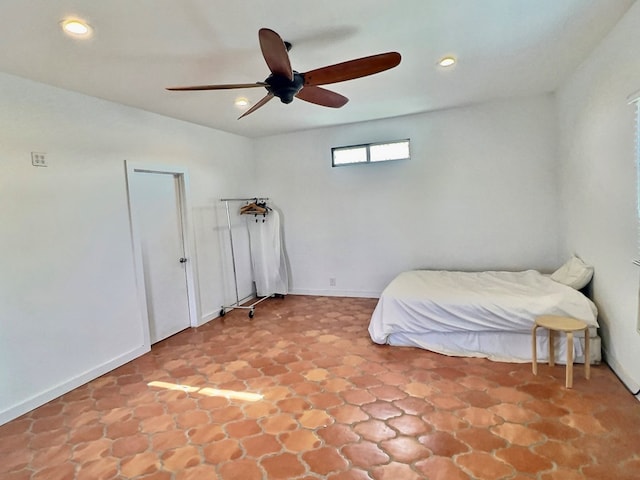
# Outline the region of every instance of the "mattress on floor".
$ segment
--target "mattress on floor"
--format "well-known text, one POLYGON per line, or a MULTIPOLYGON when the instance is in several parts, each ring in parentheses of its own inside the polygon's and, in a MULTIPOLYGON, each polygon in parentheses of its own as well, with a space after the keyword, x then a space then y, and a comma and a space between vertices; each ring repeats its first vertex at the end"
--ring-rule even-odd
MULTIPOLYGON (((534 270, 518 272, 462 272, 415 270, 402 273, 385 288, 372 315, 368 331, 373 341, 380 344, 415 346, 448 355, 482 357, 500 361, 521 362, 531 361, 531 331, 536 317, 542 315, 561 315, 581 319, 590 326, 591 358, 594 363, 600 362, 600 340, 597 336, 597 310, 593 302, 580 292, 534 270)), ((545 329, 538 329, 538 358, 543 361, 548 357, 548 336, 545 329)), ((584 361, 583 335, 576 334, 573 345, 576 362, 584 361)), ((566 357, 566 335, 557 335, 556 357, 559 362, 566 357)))

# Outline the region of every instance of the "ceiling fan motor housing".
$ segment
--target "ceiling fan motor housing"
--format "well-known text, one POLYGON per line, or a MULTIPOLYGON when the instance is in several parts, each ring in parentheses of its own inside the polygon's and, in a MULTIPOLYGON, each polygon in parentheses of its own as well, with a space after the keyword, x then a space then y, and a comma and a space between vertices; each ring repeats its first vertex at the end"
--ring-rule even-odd
POLYGON ((289 80, 288 78, 274 74, 270 75, 265 81, 267 91, 280 99, 282 103, 288 104, 292 102, 295 96, 304 86, 304 79, 303 75, 293 70, 293 80, 289 80))

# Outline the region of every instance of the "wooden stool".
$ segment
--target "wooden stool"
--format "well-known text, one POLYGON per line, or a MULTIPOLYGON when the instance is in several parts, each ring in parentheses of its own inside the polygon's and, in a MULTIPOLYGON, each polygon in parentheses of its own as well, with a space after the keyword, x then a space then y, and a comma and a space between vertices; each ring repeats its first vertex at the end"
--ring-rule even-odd
POLYGON ((548 328, 549 332, 549 365, 554 367, 555 361, 554 335, 555 331, 566 332, 567 341, 566 388, 572 388, 573 380, 573 332, 583 330, 585 341, 585 375, 586 379, 590 378, 589 332, 587 324, 580 320, 569 317, 549 315, 537 317, 532 332, 532 369, 534 374, 537 375, 537 356, 536 333, 538 327, 548 328))

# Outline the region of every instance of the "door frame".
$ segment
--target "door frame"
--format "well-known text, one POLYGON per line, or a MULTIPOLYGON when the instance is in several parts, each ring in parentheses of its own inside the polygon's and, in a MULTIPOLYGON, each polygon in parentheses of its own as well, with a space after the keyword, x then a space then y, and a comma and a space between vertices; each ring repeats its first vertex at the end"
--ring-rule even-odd
POLYGON ((194 260, 195 246, 192 233, 192 226, 190 218, 189 179, 188 170, 183 167, 132 162, 125 160, 125 170, 130 227, 139 307, 142 315, 144 346, 150 349, 151 345, 150 332, 150 320, 147 306, 146 283, 145 285, 140 224, 133 204, 132 185, 131 179, 135 173, 143 173, 164 174, 174 176, 177 181, 177 194, 179 201, 179 209, 182 221, 182 237, 185 256, 188 260, 185 265, 189 322, 191 327, 198 326, 197 290, 195 280, 196 267, 194 260))

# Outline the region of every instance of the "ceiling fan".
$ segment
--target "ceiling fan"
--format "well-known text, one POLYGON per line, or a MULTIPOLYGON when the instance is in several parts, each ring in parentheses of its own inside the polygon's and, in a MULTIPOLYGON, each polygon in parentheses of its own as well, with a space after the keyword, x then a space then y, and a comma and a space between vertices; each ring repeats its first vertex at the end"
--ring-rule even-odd
POLYGON ((348 102, 348 98, 335 92, 319 87, 319 86, 358 78, 378 73, 393 68, 401 62, 401 55, 396 52, 389 52, 356 59, 312 70, 304 73, 300 73, 292 69, 288 53, 291 45, 283 40, 275 31, 262 27, 259 31, 259 42, 263 56, 271 73, 267 79, 262 82, 239 84, 230 84, 171 87, 166 89, 173 91, 213 90, 265 87, 268 94, 238 118, 239 119, 253 112, 275 97, 279 98, 285 104, 291 103, 295 97, 308 102, 327 107, 340 108, 348 102))

